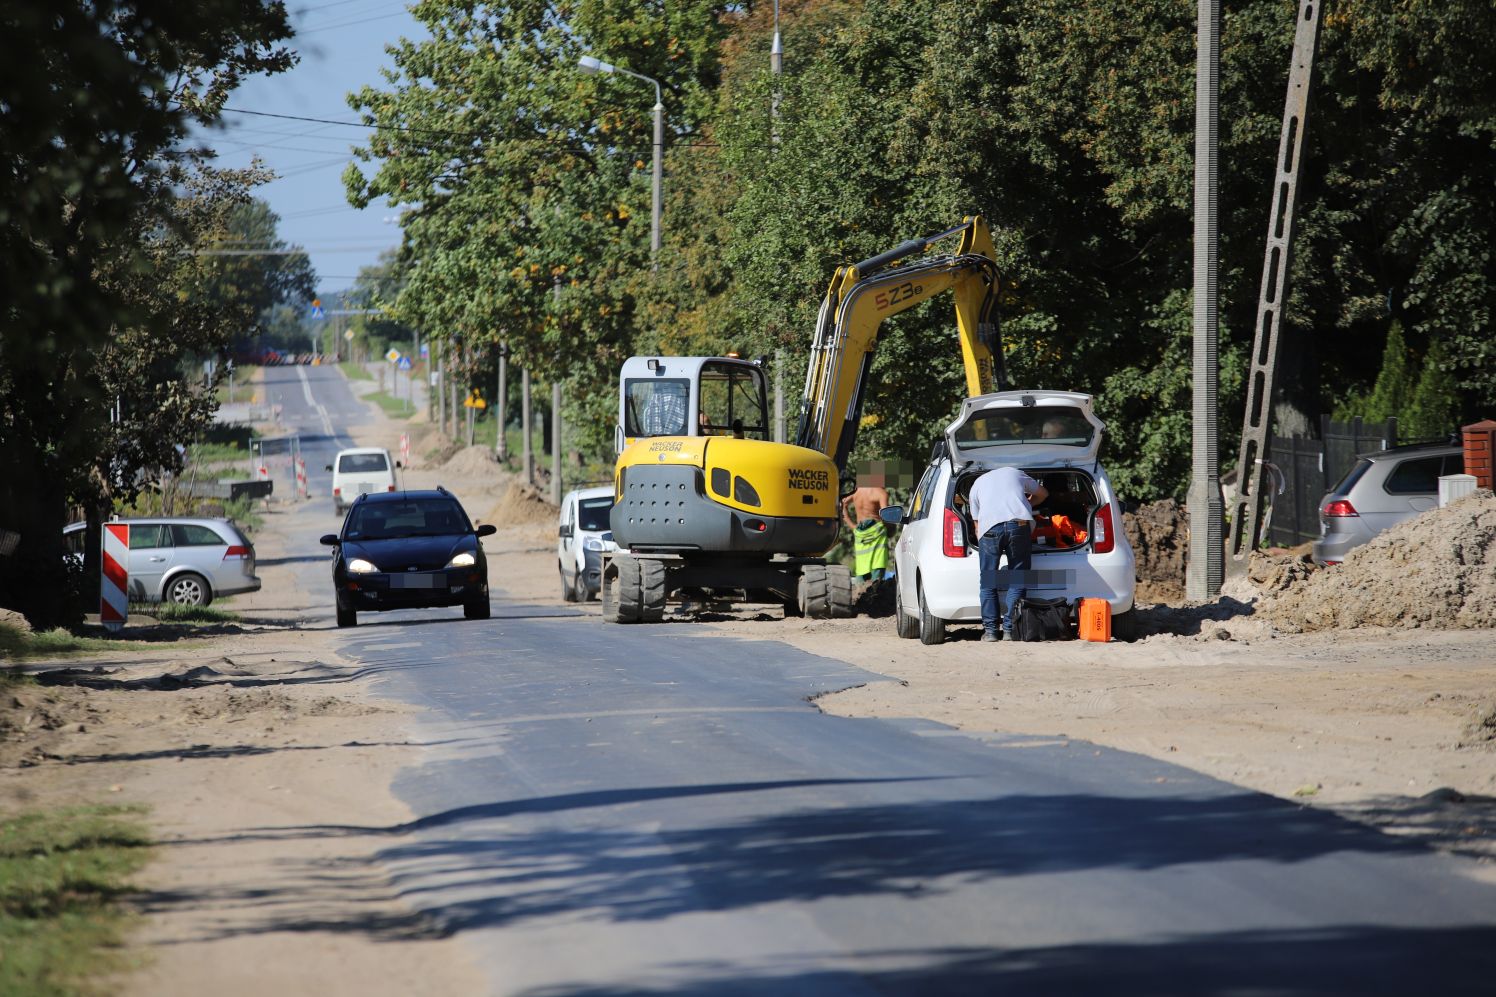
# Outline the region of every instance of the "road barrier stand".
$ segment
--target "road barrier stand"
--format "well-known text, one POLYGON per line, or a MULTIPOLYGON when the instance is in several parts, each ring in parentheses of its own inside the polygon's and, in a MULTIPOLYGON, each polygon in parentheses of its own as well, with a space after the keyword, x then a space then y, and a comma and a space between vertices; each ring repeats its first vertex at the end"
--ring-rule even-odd
POLYGON ((128 575, 129 525, 121 523, 105 523, 102 532, 102 558, 100 596, 100 622, 107 629, 115 633, 124 627, 128 616, 128 575))

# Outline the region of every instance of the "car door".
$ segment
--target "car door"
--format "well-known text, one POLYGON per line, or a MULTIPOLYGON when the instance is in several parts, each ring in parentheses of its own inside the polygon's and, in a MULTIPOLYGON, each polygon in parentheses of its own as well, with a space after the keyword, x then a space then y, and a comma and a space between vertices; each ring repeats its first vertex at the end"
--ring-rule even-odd
POLYGON ((568 584, 573 584, 578 570, 576 551, 577 546, 576 529, 576 496, 571 494, 563 505, 561 525, 558 547, 558 558, 563 567, 563 575, 568 584))
POLYGON ((918 606, 918 597, 914 587, 917 574, 917 557, 932 522, 930 511, 942 461, 933 461, 927 467, 912 495, 894 551, 894 564, 896 578, 906 609, 918 606))
POLYGON ((159 601, 163 576, 172 563, 175 553, 169 529, 165 524, 153 523, 131 523, 129 533, 129 590, 131 599, 143 601, 159 601))
POLYGON ((1444 455, 1412 456, 1400 460, 1389 472, 1382 485, 1382 493, 1370 515, 1363 513, 1374 533, 1378 533, 1419 513, 1437 506, 1438 478, 1443 471, 1444 455))

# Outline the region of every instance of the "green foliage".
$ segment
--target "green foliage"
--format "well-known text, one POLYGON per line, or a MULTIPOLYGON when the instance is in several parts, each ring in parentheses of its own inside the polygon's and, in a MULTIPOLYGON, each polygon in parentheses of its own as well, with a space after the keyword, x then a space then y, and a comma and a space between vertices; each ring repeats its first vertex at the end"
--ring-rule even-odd
POLYGON ((62 628, 39 632, 25 631, 0 622, 0 654, 8 661, 19 661, 31 658, 49 658, 101 651, 121 650, 131 646, 124 642, 76 635, 62 628))
MULTIPOLYGON (((1182 0, 954 4, 935 0, 787 0, 781 5, 785 75, 769 74, 770 6, 698 2, 642 6, 599 0, 509 2, 475 8, 455 0, 428 0, 415 8, 433 37, 392 47, 389 82, 350 99, 378 130, 345 180, 355 204, 385 196, 407 206, 397 294, 381 297, 401 320, 455 344, 454 376, 489 383, 495 342, 507 342, 516 364, 566 381, 568 441, 594 456, 610 452, 618 363, 631 353, 785 353, 791 386, 799 382, 817 309, 833 270, 980 212, 990 220, 1002 270, 1002 339, 1012 384, 1089 391, 1108 425, 1105 457, 1119 488, 1132 500, 1184 494, 1190 458, 1195 5, 1182 0), (581 76, 574 67, 582 51, 661 80, 667 114, 663 247, 656 268, 647 255, 649 86, 626 76, 581 76)), ((1496 239, 1496 70, 1485 56, 1496 44, 1496 21, 1486 0, 1348 0, 1329 9, 1322 33, 1283 326, 1278 413, 1301 422, 1352 398, 1431 427, 1496 404, 1496 273, 1489 248, 1496 239)), ((1296 8, 1279 0, 1239 0, 1224 6, 1221 93, 1221 447, 1235 453, 1296 8)), ((895 317, 882 329, 856 457, 921 458, 964 393, 948 298, 895 317)))
POLYGON ((118 902, 128 893, 128 877, 143 865, 150 852, 139 808, 91 806, 23 813, 0 820, 0 953, 0 995, 47 997, 88 992, 87 976, 120 967, 119 948, 127 919, 118 902))

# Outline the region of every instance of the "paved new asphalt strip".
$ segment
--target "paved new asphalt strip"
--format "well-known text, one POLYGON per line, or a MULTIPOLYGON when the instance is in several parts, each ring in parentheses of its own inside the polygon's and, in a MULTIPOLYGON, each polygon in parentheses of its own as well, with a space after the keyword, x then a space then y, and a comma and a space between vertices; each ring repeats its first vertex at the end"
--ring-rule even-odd
MULTIPOLYGON (((379 694, 421 707, 425 760, 401 774, 394 788, 418 816, 381 856, 404 899, 468 943, 498 994, 557 995, 730 994, 1491 994, 1496 976, 1496 889, 1473 878, 1474 865, 1335 817, 1140 756, 1062 737, 970 736, 930 722, 834 718, 815 709, 813 696, 884 677, 782 645, 713 635, 702 625, 615 626, 571 609, 522 605, 496 593, 493 620, 464 621, 456 611, 380 614, 350 633, 341 650, 379 674, 379 694)), ((336 429, 342 408, 326 398, 347 386, 311 381, 336 429)), ((495 556, 490 575, 502 585, 502 555, 495 556)))

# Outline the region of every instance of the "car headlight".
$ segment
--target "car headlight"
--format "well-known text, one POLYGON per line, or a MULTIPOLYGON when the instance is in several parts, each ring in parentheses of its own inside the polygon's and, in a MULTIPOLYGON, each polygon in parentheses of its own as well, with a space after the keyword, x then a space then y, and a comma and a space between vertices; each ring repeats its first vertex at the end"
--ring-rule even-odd
POLYGON ((583 546, 585 551, 601 551, 605 549, 603 542, 600 539, 589 537, 584 542, 583 546))
POLYGON ((470 552, 461 552, 454 556, 449 562, 448 567, 456 568, 473 566, 476 561, 475 555, 470 552))
POLYGON ((373 563, 361 558, 355 558, 350 560, 347 564, 346 570, 350 573, 362 574, 367 573, 373 573, 379 570, 373 563))

